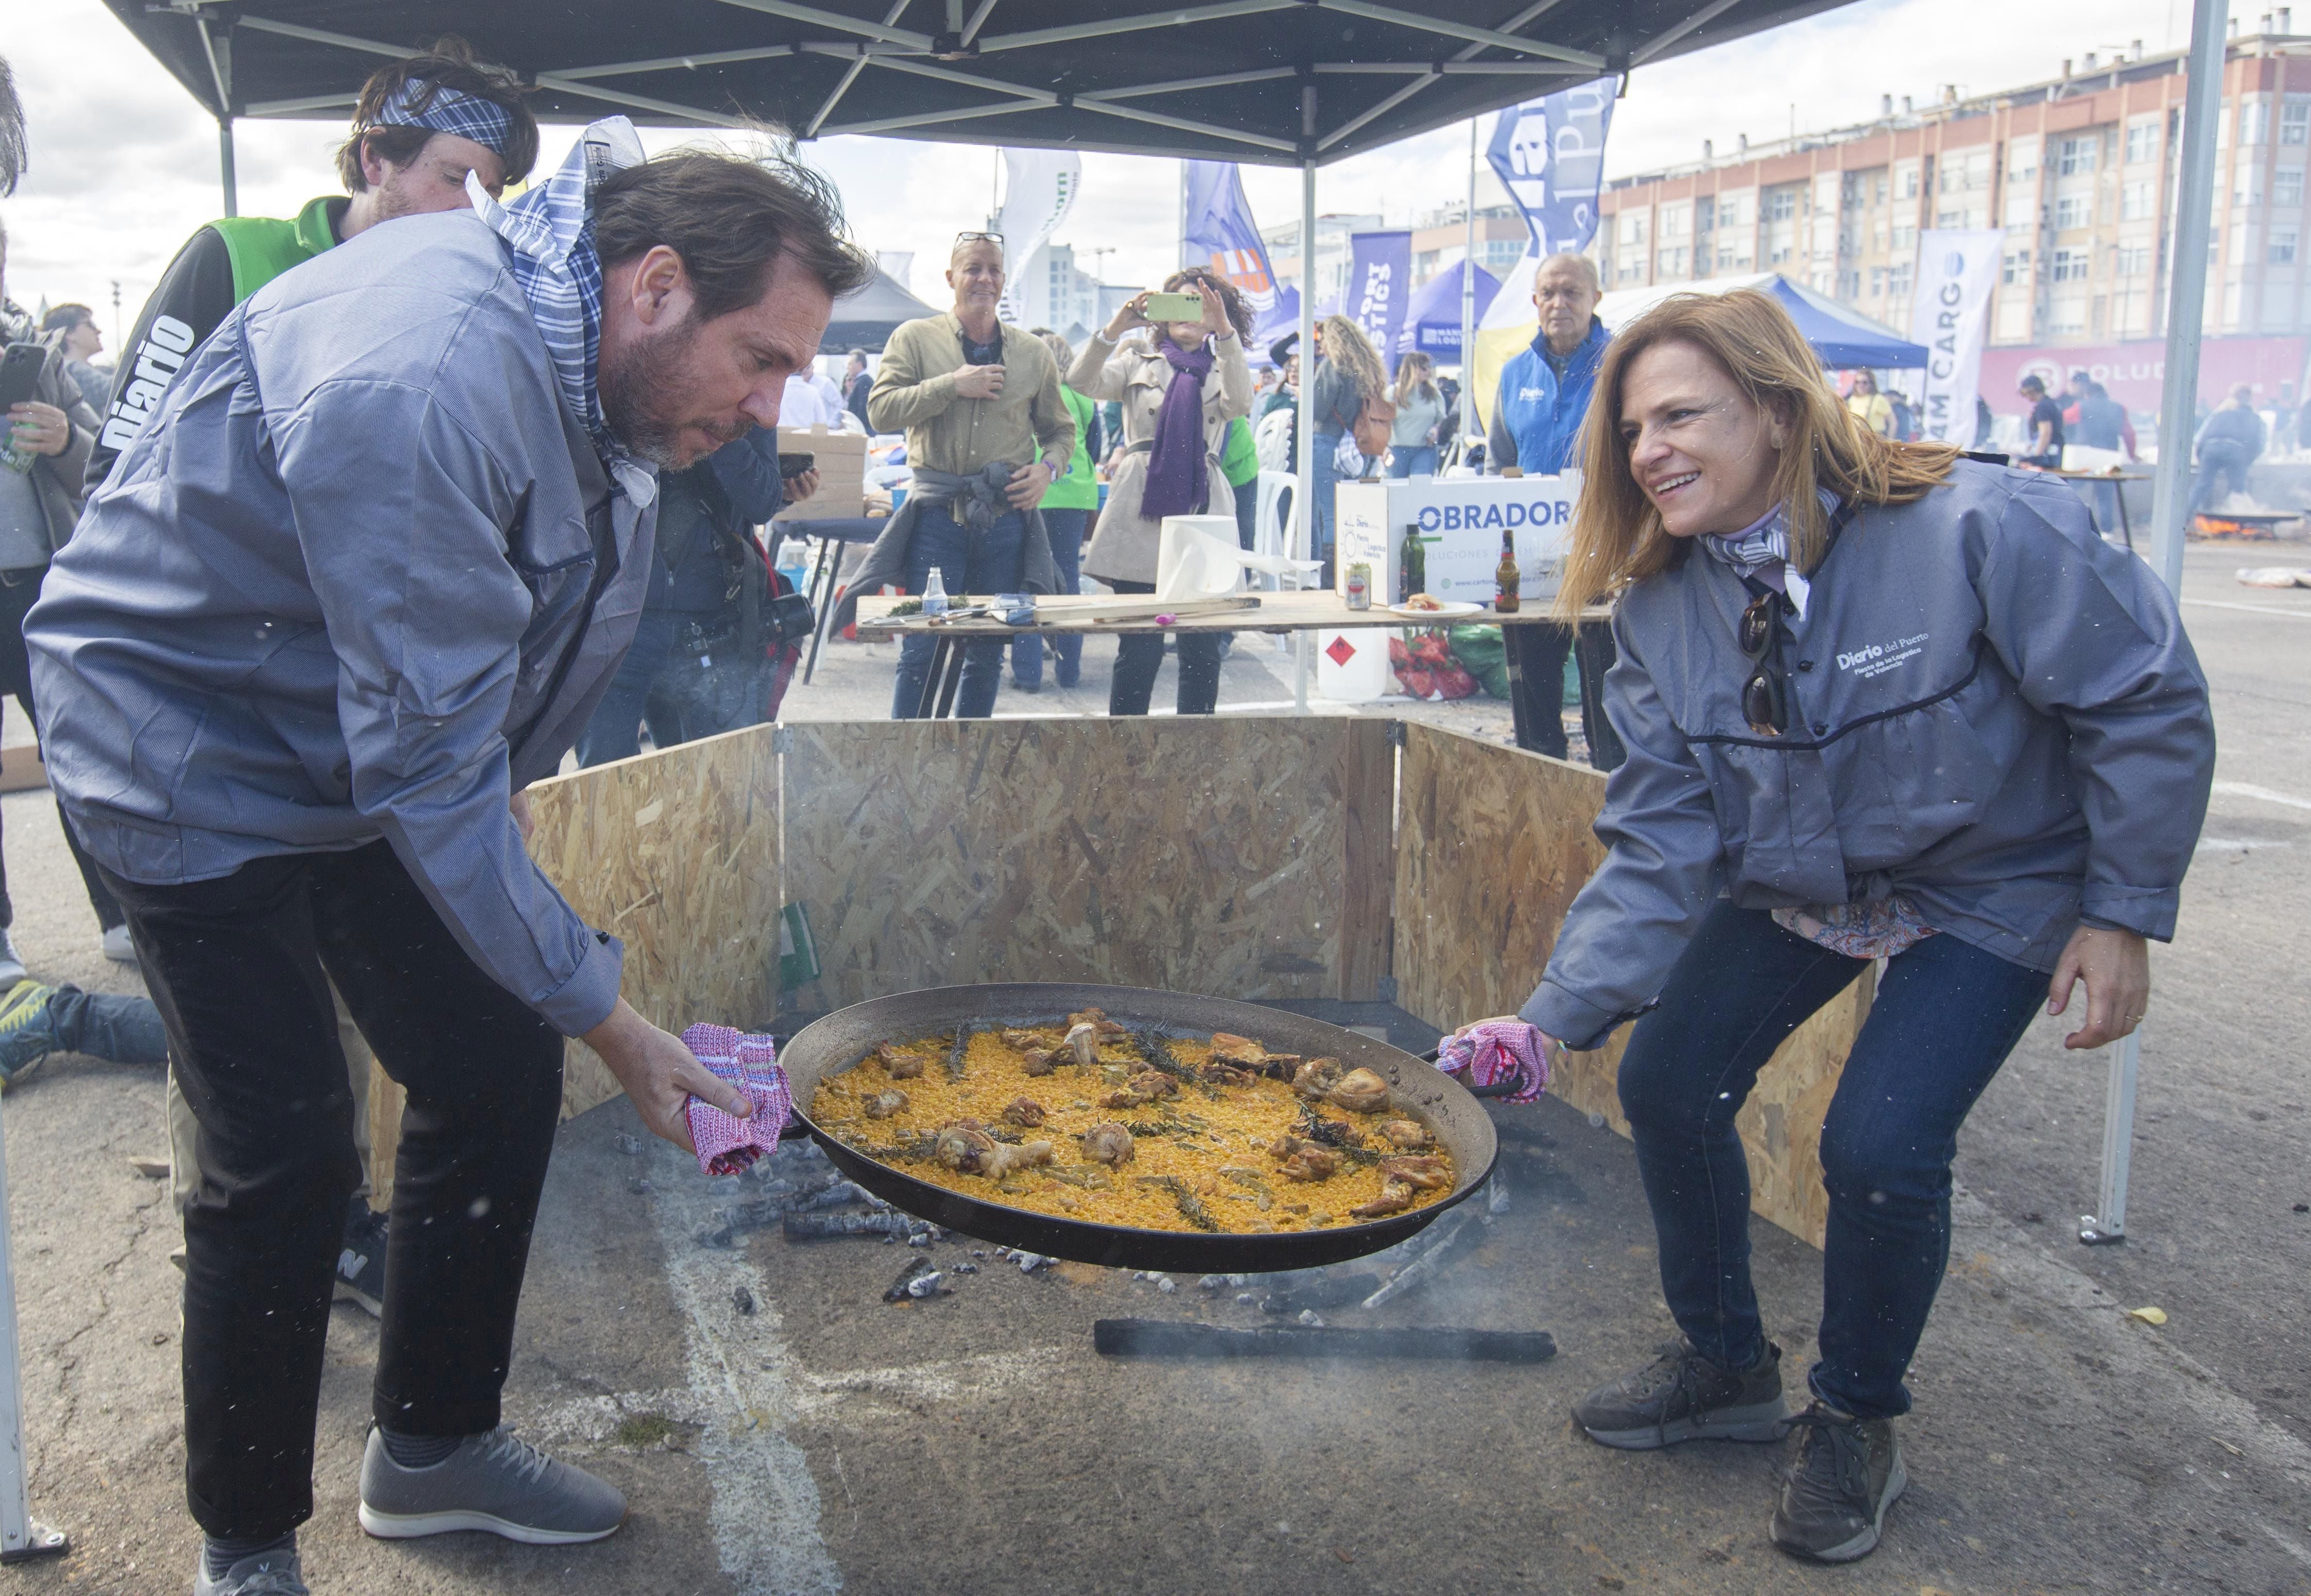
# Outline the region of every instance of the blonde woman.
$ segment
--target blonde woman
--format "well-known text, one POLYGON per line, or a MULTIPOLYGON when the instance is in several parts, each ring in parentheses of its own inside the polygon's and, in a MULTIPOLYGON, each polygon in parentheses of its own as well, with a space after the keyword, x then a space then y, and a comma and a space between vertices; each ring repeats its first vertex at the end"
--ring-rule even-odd
POLYGON ((1392 426, 1389 475, 1401 479, 1434 475, 1438 455, 1438 430, 1445 416, 1447 406, 1435 381, 1431 357, 1415 351, 1400 358, 1392 397, 1396 413, 1392 426))
POLYGON ((1318 358, 1311 397, 1313 433, 1312 492, 1315 506, 1310 556, 1326 562, 1321 580, 1330 586, 1334 546, 1334 488, 1339 475, 1336 461, 1343 436, 1351 432, 1368 400, 1386 398, 1388 384, 1380 359, 1362 330, 1347 317, 1334 315, 1318 324, 1318 358))
MULTIPOLYGON (((1252 385, 1243 342, 1251 330, 1251 311, 1233 285, 1206 269, 1191 267, 1167 279, 1164 292, 1191 292, 1201 301, 1203 315, 1194 321, 1150 323, 1145 314, 1147 294, 1135 296, 1087 343, 1065 377, 1066 385, 1091 400, 1121 403, 1123 458, 1084 557, 1084 570, 1121 594, 1154 592, 1162 520, 1165 516, 1211 513, 1234 515, 1234 498, 1219 465, 1229 422, 1250 414, 1252 385)), ((1162 633, 1123 635, 1111 686, 1111 715, 1147 714, 1164 651, 1162 633)), ((1178 633, 1178 712, 1208 715, 1216 710, 1223 643, 1218 632, 1178 633)))
POLYGON ((1799 1434, 1769 1532, 1791 1554, 1832 1563, 1866 1556, 1906 1477, 1891 1421, 1911 1406, 1904 1378, 1946 1267, 1954 1140, 1972 1105, 2040 1008, 2063 1014, 2083 980, 2086 1014, 2066 1045, 2097 1048, 2133 1030, 2149 999, 2148 940, 2167 940, 2210 790, 2214 745, 2205 684, 2170 595, 2141 563, 2101 543, 2079 501, 2056 482, 1877 436, 1841 404, 1777 301, 1744 291, 1670 299, 1616 336, 1600 370, 1560 614, 1613 597, 1618 656, 1605 705, 1628 748, 1595 828, 1609 854, 1574 902, 1523 1018, 1554 1047, 1593 1048, 1636 1016, 1618 1082, 1657 1231, 1664 1295, 1685 1339, 1663 1356, 1575 1403, 1575 1421, 1604 1444, 1644 1450, 1698 1437, 1762 1441, 1799 1434), (1788 1417, 1777 1347, 1766 1339, 1749 1270, 1747 1162, 1733 1121, 1775 1047, 1877 960, 1885 971, 1823 1123, 1818 1152, 1828 1201, 1823 1306, 1807 1409, 1788 1417))

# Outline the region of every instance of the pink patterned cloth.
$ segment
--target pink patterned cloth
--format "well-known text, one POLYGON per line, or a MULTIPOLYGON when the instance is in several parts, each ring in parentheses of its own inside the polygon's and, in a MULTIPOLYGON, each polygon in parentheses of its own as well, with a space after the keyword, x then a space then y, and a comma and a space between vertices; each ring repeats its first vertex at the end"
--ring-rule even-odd
POLYGON ((737 1174, 748 1168, 761 1155, 776 1150, 779 1132, 791 1115, 791 1096, 787 1078, 774 1060, 774 1043, 769 1035, 744 1033, 726 1025, 696 1023, 683 1032, 681 1040, 711 1072, 741 1089, 754 1102, 755 1112, 744 1121, 693 1095, 686 1103, 686 1112, 702 1170, 711 1175, 737 1174))
POLYGON ((1519 1081, 1519 1088, 1501 1100, 1511 1103, 1530 1103, 1545 1093, 1549 1077, 1547 1051, 1549 1041, 1538 1028, 1517 1020, 1487 1021, 1471 1028, 1464 1037, 1447 1037, 1440 1045, 1437 1068, 1451 1075, 1468 1074, 1470 1084, 1489 1087, 1509 1078, 1519 1081))

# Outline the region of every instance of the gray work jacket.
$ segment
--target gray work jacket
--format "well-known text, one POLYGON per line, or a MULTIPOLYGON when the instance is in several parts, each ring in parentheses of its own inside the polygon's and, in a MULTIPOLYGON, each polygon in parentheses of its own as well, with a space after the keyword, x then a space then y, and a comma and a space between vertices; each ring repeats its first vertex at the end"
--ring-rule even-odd
POLYGON ((622 949, 588 928, 528 858, 508 809, 510 793, 553 772, 586 723, 635 631, 650 564, 656 510, 618 488, 559 393, 550 360, 496 234, 470 213, 404 218, 370 230, 259 289, 188 361, 157 414, 95 494, 26 623, 49 778, 91 854, 124 878, 162 885, 221 877, 259 857, 347 849, 386 839, 470 957, 567 1035, 606 1019, 618 997, 622 949))
POLYGON ((1721 894, 1749 909, 1844 903, 1903 893, 1938 929, 2012 962, 2048 972, 2080 920, 2168 940, 2211 785, 2215 741, 2205 683, 2169 592, 2138 558, 2101 543, 2076 496, 2039 475, 1960 460, 1948 484, 1908 506, 1859 506, 1813 576, 1808 605, 1783 642, 1792 717, 1786 737, 1753 734, 1739 702, 1751 665, 1736 642, 1736 621, 1752 597, 1731 568, 1694 548, 1622 597, 1613 623, 1619 658, 1604 684, 1605 709, 1629 756, 1610 776, 1596 833, 1610 852, 1572 905, 1539 989, 1520 1012, 1548 1033, 1585 1049, 1653 1000, 1709 905, 1721 894))

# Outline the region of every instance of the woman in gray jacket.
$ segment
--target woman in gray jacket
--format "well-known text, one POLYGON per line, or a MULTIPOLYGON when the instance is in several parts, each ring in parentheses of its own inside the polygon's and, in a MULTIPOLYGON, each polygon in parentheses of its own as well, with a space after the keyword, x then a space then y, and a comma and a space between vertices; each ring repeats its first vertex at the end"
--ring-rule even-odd
MULTIPOLYGON (((1063 381, 1093 401, 1121 403, 1123 458, 1082 562, 1084 571, 1121 594, 1154 593, 1163 518, 1234 510, 1219 464, 1229 421, 1250 414, 1252 386, 1242 341, 1251 333, 1251 312, 1232 283, 1200 267, 1168 278, 1164 292, 1191 292, 1202 301, 1203 315, 1198 321, 1149 323, 1143 292, 1120 308, 1106 328, 1089 339, 1063 381)), ((1111 689, 1111 715, 1146 715, 1164 653, 1163 634, 1151 632, 1122 636, 1111 689)), ((1210 714, 1216 710, 1223 634, 1189 632, 1177 634, 1180 671, 1177 708, 1181 714, 1210 714)))
POLYGON ((1555 1046, 1592 1049, 1635 1016, 1618 1082, 1657 1231, 1665 1297, 1685 1336, 1677 1349, 1576 1403, 1575 1420, 1605 1444, 1647 1449, 1703 1436, 1761 1441, 1801 1432, 1770 1529, 1784 1550, 1824 1562, 1866 1556, 1906 1478, 1890 1421, 1910 1407, 1903 1380, 1946 1267, 1956 1131, 2039 1008, 2062 1014, 2083 980, 2087 1015, 2067 1045, 2097 1048, 2133 1030, 2149 998, 2147 939, 2167 940, 2210 789, 2214 747, 2205 684, 2169 593, 2134 556, 2106 546, 2061 484, 1874 435, 1840 406, 1795 326, 1768 296, 1674 297, 1617 335, 1599 375, 1560 613, 1614 596, 1618 662, 1605 683, 1606 711, 1628 747, 1595 829, 1610 852, 1574 903, 1524 1019, 1555 1046), (1775 1347, 1765 1339, 1748 1266, 1748 1169, 1733 1119, 1776 1045, 1879 958, 1885 971, 1828 1110, 1818 1150, 1828 1199, 1823 1314, 1807 1410, 1789 1417, 1775 1347))

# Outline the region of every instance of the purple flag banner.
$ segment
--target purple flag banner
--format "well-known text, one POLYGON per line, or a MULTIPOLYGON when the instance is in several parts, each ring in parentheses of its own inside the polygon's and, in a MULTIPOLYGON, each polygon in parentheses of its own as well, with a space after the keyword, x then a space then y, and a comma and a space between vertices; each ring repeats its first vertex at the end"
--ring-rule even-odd
POLYGON ((1342 298, 1342 312, 1360 326, 1381 355, 1383 369, 1391 368, 1399 334, 1405 323, 1411 296, 1411 234, 1408 230, 1355 233, 1350 236, 1350 266, 1342 298))
POLYGON ((1235 163, 1190 160, 1186 166, 1184 256, 1190 264, 1203 264, 1235 286, 1251 309, 1260 337, 1274 337, 1296 326, 1299 310, 1297 292, 1277 283, 1268 251, 1247 202, 1235 163))

